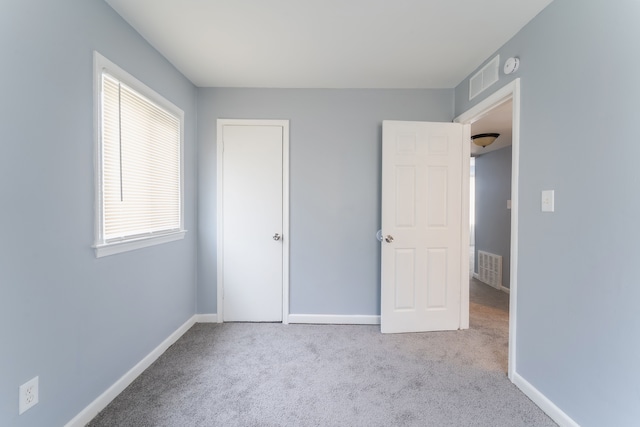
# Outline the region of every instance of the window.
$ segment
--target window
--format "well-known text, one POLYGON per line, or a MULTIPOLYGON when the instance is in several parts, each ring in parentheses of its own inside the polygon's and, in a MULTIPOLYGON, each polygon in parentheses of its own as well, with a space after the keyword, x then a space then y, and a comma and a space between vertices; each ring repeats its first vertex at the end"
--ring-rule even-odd
POLYGON ((179 239, 184 237, 182 206, 182 168, 183 112, 146 86, 96 52, 94 56, 94 75, 96 91, 97 186, 96 197, 96 256, 100 257, 179 239))

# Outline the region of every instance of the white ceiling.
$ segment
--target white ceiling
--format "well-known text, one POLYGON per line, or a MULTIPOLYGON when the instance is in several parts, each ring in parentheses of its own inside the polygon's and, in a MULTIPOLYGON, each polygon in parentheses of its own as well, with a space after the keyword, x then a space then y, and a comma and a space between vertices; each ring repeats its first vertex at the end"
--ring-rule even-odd
POLYGON ((208 87, 347 88, 451 88, 456 86, 478 66, 553 0, 105 0, 153 46, 197 86, 208 87))

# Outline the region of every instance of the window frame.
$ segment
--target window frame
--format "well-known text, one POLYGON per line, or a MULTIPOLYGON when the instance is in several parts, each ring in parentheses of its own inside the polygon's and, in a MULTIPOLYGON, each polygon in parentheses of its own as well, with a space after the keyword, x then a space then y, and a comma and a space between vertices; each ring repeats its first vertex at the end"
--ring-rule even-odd
POLYGON ((179 108, 143 83, 96 51, 94 51, 93 59, 94 111, 94 128, 95 154, 94 158, 95 184, 94 244, 95 254, 97 258, 129 251, 173 241, 183 239, 187 231, 184 227, 184 112, 179 108), (179 118, 180 124, 180 186, 180 220, 179 229, 170 231, 132 237, 117 241, 107 242, 103 234, 104 224, 103 194, 102 145, 102 75, 104 71, 139 93, 153 103, 179 118))

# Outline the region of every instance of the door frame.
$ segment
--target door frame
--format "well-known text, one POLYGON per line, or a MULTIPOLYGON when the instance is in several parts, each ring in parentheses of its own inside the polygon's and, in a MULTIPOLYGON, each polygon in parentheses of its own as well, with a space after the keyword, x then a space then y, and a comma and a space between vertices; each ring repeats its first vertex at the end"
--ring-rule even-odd
POLYGON ((283 130, 282 159, 282 214, 283 224, 281 241, 283 250, 282 263, 282 324, 289 324, 289 251, 290 247, 289 228, 289 120, 223 119, 217 119, 217 141, 216 145, 217 167, 217 205, 216 209, 217 223, 217 317, 217 323, 223 323, 223 314, 224 282, 223 278, 224 240, 223 226, 224 222, 223 213, 223 205, 224 201, 223 192, 223 127, 227 125, 250 126, 281 126, 283 130))
MULTIPOLYGON (((520 79, 518 78, 507 84, 476 105, 455 118, 453 122, 470 125, 488 114, 497 107, 510 100, 513 104, 512 113, 512 161, 511 184, 511 228, 510 251, 510 280, 509 303, 509 333, 508 356, 508 378, 513 382, 516 371, 516 352, 517 292, 518 240, 519 197, 518 184, 519 180, 520 122, 520 79)), ((469 287, 467 282, 466 290, 467 298, 467 323, 469 314, 468 301, 469 287)), ((462 225, 467 231, 467 237, 469 232, 469 221, 462 225)), ((469 201, 469 185, 466 189, 466 200, 469 201)), ((468 179, 469 172, 468 167, 466 173, 468 179)))

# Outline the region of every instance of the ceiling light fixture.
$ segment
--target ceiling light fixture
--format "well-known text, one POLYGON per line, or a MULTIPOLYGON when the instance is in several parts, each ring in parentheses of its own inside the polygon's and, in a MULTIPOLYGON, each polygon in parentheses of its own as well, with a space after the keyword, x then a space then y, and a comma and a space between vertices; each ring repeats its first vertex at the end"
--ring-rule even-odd
POLYGON ((485 147, 493 143, 500 135, 501 134, 495 133, 484 133, 482 134, 478 134, 471 137, 472 142, 477 145, 481 147, 485 147))

